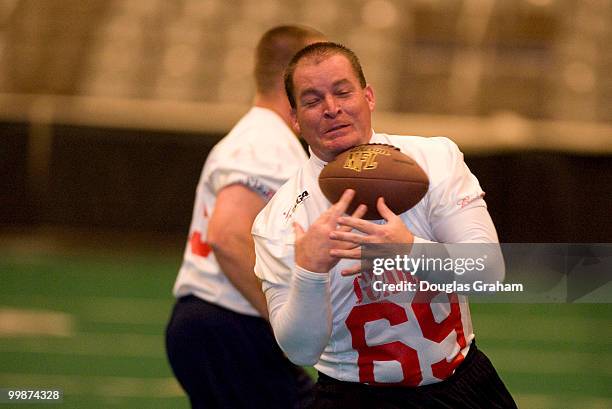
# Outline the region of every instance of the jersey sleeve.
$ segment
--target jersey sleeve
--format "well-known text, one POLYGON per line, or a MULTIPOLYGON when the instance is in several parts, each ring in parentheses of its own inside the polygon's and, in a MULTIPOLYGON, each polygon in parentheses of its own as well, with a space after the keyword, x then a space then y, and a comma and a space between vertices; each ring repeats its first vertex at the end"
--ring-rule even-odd
POLYGON ((431 157, 436 157, 436 163, 430 166, 435 170, 434 180, 427 197, 428 218, 433 230, 438 232, 437 236, 448 236, 439 238, 446 242, 450 239, 454 241, 465 241, 468 237, 462 237, 460 230, 469 228, 471 223, 479 225, 486 224, 486 230, 492 229, 493 234, 486 234, 497 239, 494 228, 486 209, 486 204, 483 198, 485 194, 477 179, 471 172, 465 163, 463 154, 454 142, 447 138, 431 138, 436 140, 436 154, 431 157), (448 228, 453 230, 452 237, 445 233, 448 228), (467 210, 479 207, 483 209, 477 212, 467 210), (472 220, 474 214, 478 214, 477 220, 472 220), (488 220, 482 221, 483 215, 484 213, 488 220))
POLYGON ((282 158, 271 155, 265 152, 265 146, 257 146, 253 143, 246 143, 231 149, 216 153, 207 170, 211 190, 216 194, 223 188, 233 184, 241 184, 258 193, 267 203, 282 184, 297 168, 297 164, 293 164, 288 161, 284 163, 282 158))
POLYGON ((329 284, 329 275, 310 272, 302 269, 293 262, 293 253, 287 245, 280 244, 258 235, 254 235, 256 255, 255 273, 262 281, 262 286, 267 302, 271 326, 278 344, 292 362, 298 365, 315 365, 329 340, 331 333, 331 309, 329 284))
POLYGON ((295 236, 292 224, 285 221, 284 198, 288 197, 285 185, 278 193, 261 211, 254 220, 252 227, 252 233, 256 255, 256 260, 254 268, 256 276, 262 280, 275 284, 288 284, 291 279, 291 273, 294 267, 294 242, 295 236))
MULTIPOLYGON (((483 198, 484 193, 477 179, 471 172, 463 160, 463 155, 455 143, 446 138, 437 138, 440 143, 436 148, 440 150, 431 156, 436 158, 434 179, 434 183, 427 198, 428 215, 435 241, 424 240, 415 236, 415 243, 423 245, 417 247, 421 253, 426 254, 431 251, 440 251, 440 247, 427 246, 428 243, 439 243, 452 244, 444 247, 449 256, 455 259, 471 256, 473 250, 484 251, 488 255, 487 268, 480 273, 466 274, 456 279, 460 281, 471 282, 478 279, 488 282, 502 281, 505 275, 505 269, 496 230, 483 198), (480 243, 480 247, 451 246, 456 243, 480 243)), ((432 254, 432 259, 437 256, 432 254)))
POLYGON ((289 283, 291 279, 291 273, 294 264, 293 257, 293 253, 285 244, 276 242, 257 235, 253 234, 256 256, 256 260, 254 268, 255 275, 263 281, 281 285, 285 285, 289 283))

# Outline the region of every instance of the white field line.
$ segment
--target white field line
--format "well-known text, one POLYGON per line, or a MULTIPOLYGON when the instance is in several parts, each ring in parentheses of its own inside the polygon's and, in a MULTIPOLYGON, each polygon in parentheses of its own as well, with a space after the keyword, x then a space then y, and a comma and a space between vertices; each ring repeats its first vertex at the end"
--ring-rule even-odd
POLYGON ((163 378, 145 378, 98 376, 77 376, 30 374, 0 373, 0 383, 3 387, 28 388, 61 388, 66 395, 94 395, 106 397, 148 397, 155 398, 184 396, 182 389, 175 379, 171 377, 163 378))
POLYGON ((4 307, 0 306, 0 337, 29 336, 40 336, 38 335, 61 337, 67 337, 73 335, 74 331, 74 321, 72 315, 61 312, 47 310, 31 309, 23 309, 4 307))

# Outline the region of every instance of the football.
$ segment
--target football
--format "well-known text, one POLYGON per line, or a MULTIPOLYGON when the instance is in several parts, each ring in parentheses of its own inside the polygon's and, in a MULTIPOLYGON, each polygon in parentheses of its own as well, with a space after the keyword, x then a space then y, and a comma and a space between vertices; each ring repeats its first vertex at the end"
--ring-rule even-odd
POLYGON ((354 189, 356 193, 347 212, 350 215, 360 203, 367 205, 367 213, 363 218, 369 220, 382 219, 376 208, 377 197, 383 197, 387 206, 396 214, 403 213, 417 204, 425 195, 429 186, 428 177, 421 167, 411 158, 392 145, 380 144, 365 144, 356 146, 342 153, 324 167, 319 177, 319 185, 326 198, 333 203, 337 202, 346 189, 354 189))

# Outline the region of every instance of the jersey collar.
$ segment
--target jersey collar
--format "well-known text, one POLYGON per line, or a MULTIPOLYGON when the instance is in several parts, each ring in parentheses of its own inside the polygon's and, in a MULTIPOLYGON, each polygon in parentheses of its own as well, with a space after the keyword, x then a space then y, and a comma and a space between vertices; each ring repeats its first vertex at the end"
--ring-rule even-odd
POLYGON ((321 159, 314 153, 310 147, 308 147, 310 157, 310 161, 314 167, 315 169, 320 170, 329 162, 327 162, 321 159))

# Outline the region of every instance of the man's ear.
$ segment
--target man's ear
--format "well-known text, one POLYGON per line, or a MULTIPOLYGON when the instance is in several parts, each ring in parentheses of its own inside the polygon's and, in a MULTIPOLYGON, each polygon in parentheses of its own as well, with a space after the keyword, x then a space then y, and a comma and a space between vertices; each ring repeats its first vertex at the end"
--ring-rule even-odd
POLYGON ((366 100, 367 100, 370 111, 373 112, 375 107, 375 97, 374 92, 372 87, 368 84, 364 89, 364 92, 366 100))
POLYGON ((300 127, 298 122, 297 119, 296 109, 294 108, 292 108, 290 112, 290 116, 292 128, 293 128, 294 132, 298 135, 300 134, 300 127))

